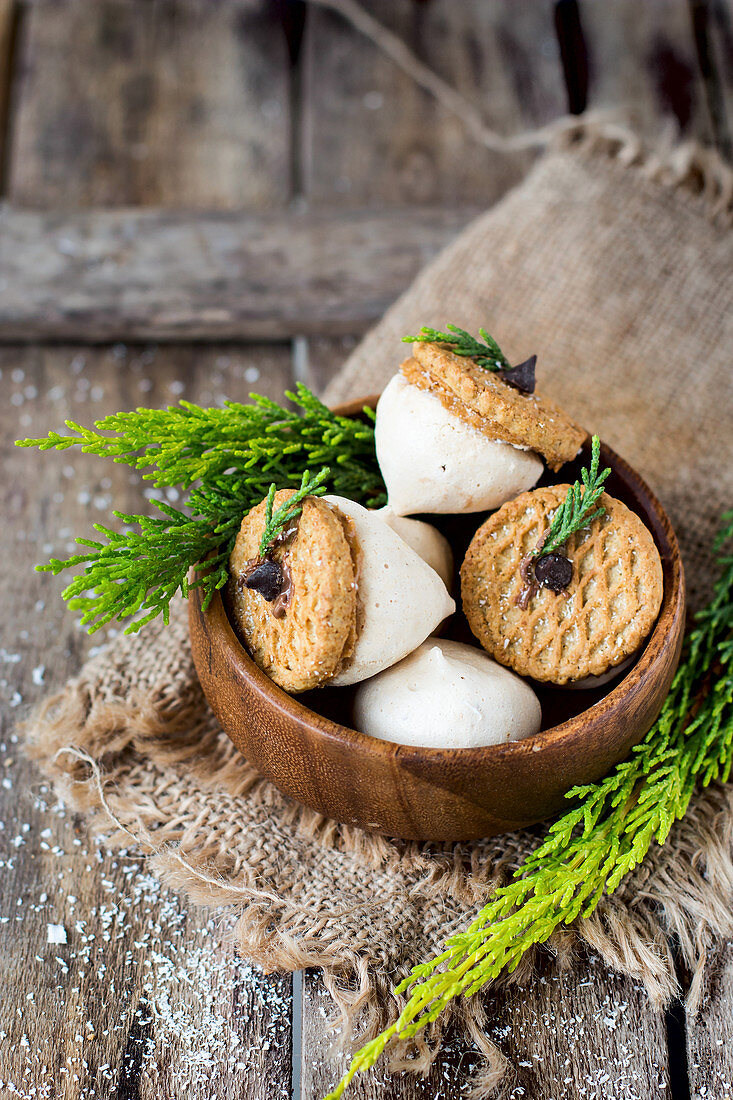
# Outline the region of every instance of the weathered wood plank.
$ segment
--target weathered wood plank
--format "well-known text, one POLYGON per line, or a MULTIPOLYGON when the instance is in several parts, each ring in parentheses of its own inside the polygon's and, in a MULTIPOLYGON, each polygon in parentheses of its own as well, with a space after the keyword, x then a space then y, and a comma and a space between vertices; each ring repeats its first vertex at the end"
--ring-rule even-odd
MULTIPOLYGON (((488 206, 520 179, 533 159, 528 152, 500 156, 479 145, 467 134, 466 125, 395 65, 394 61, 338 14, 313 6, 308 13, 303 51, 303 191, 311 205, 351 205, 376 202, 407 205, 417 202, 473 203, 488 206)), ((412 0, 379 0, 368 5, 369 13, 404 42, 424 62, 482 112, 487 125, 505 135, 530 129, 564 112, 566 100, 550 4, 517 4, 507 0, 417 3, 412 0)))
MULTIPOLYGON (((488 1021, 486 1032, 508 1059, 507 1072, 496 1093, 496 1100, 577 1100, 578 1096, 588 1100, 642 1100, 667 1095, 670 1086, 664 1016, 653 1011, 645 994, 637 984, 610 971, 596 956, 589 957, 579 972, 564 974, 548 971, 537 975, 529 987, 488 992, 485 999, 488 1021)), ((374 1100, 378 1097, 414 1098, 452 1097, 467 1093, 478 1058, 473 1047, 451 1034, 427 1078, 417 1078, 407 1073, 388 1076, 382 1063, 356 1081, 354 1100, 374 1100)), ((320 977, 310 971, 303 982, 303 1096, 313 1100, 335 1084, 349 1059, 329 1053, 332 1038, 324 1025, 332 1007, 320 977)))
POLYGON ((201 0, 94 0, 36 0, 28 9, 22 32, 20 73, 13 96, 16 104, 9 194, 14 201, 33 207, 73 207, 93 205, 164 204, 172 207, 273 208, 289 199, 289 62, 276 10, 267 0, 241 0, 217 5, 201 0))
POLYGON ((0 188, 4 189, 5 174, 7 165, 8 140, 8 103, 13 67, 13 49, 17 12, 17 5, 16 0, 0 0, 0 188))
MULTIPOLYGON (((371 1071, 355 1079, 347 1094, 355 1100, 449 1100, 469 1093, 471 1074, 478 1061, 475 1051, 454 1033, 446 1038, 436 1059, 427 1075, 423 1077, 406 1071, 390 1074, 386 1072, 383 1060, 371 1071)), ((327 1025, 333 1011, 333 1004, 318 971, 305 971, 303 979, 301 1096, 306 1100, 317 1100, 333 1088, 347 1068, 349 1060, 347 1054, 338 1054, 334 1046, 335 1036, 327 1025)))
POLYGON ((250 216, 226 213, 193 216, 162 211, 81 212, 69 215, 22 212, 7 208, 0 211, 0 341, 53 339, 98 342, 110 340, 277 339, 299 334, 356 332, 374 322, 413 279, 418 270, 466 224, 472 213, 464 209, 421 208, 407 211, 315 213, 250 216))
POLYGON ((491 1021, 487 1032, 514 1065, 498 1093, 496 1100, 517 1100, 521 1096, 537 1100, 609 1100, 648 1100, 669 1095, 668 1056, 663 1013, 654 1012, 644 990, 636 983, 613 972, 592 954, 584 958, 581 970, 562 974, 546 971, 537 975, 529 987, 512 991, 492 991, 486 999, 491 1021))
POLYGON ((603 0, 580 0, 580 17, 587 50, 589 108, 613 108, 627 117, 642 135, 658 139, 694 138, 710 142, 714 137, 704 84, 696 52, 688 0, 647 0, 642 5, 633 0, 615 0, 611 5, 603 0))
POLYGON ((321 337, 299 338, 294 342, 294 376, 318 394, 322 393, 339 370, 358 341, 356 336, 332 337, 321 337))
POLYGON ((77 670, 85 651, 100 640, 82 634, 59 598, 64 579, 33 573, 32 563, 72 549, 72 535, 91 534, 92 522, 106 519, 112 506, 137 511, 144 505, 139 477, 116 465, 88 456, 43 454, 11 447, 19 434, 41 435, 70 417, 86 422, 114 410, 139 404, 163 405, 182 396, 206 403, 245 396, 252 387, 278 397, 291 378, 288 348, 125 348, 0 348, 4 400, 0 412, 3 523, 0 538, 4 567, 0 580, 3 611, 0 645, 0 859, 3 879, 0 948, 0 1095, 85 1100, 112 1097, 272 1100, 289 1099, 291 1074, 291 979, 261 976, 235 958, 226 943, 221 916, 190 910, 173 894, 157 886, 137 859, 97 848, 67 812, 42 808, 53 800, 14 742, 13 725, 29 705, 77 670), (47 924, 64 926, 67 945, 47 943, 47 924))
POLYGON ((688 1068, 692 1100, 728 1100, 733 1094, 733 942, 720 943, 709 961, 698 1016, 686 1018, 688 1068))

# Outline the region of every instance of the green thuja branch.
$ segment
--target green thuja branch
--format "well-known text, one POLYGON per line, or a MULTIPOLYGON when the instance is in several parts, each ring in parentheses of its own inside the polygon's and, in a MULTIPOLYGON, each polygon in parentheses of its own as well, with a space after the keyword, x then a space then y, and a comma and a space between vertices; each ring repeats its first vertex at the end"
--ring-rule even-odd
POLYGON ((364 420, 336 415, 301 383, 294 393, 285 393, 297 408, 287 409, 260 395, 252 395, 252 404, 228 402, 221 408, 204 408, 185 401, 166 409, 141 409, 109 415, 88 428, 67 420, 68 435, 52 432, 47 437, 18 440, 17 446, 61 450, 77 446, 84 452, 104 456, 142 472, 158 488, 176 486, 187 488, 197 482, 208 483, 223 475, 235 472, 259 500, 263 498, 274 480, 280 487, 299 486, 303 468, 331 467, 331 487, 335 493, 372 504, 384 503, 384 487, 374 454, 373 410, 364 409, 364 420))
POLYGON ((452 324, 447 324, 445 332, 423 326, 418 335, 402 337, 402 342, 417 343, 435 343, 446 348, 456 355, 473 359, 477 365, 492 371, 511 369, 509 363, 497 343, 484 328, 479 328, 479 334, 484 343, 478 340, 465 330, 452 324))
POLYGON ((301 384, 287 396, 297 408, 287 409, 264 397, 253 395, 251 406, 230 402, 222 408, 203 408, 186 402, 163 410, 143 409, 106 416, 89 429, 68 421, 69 436, 53 432, 46 438, 18 440, 19 446, 62 451, 74 446, 138 470, 158 488, 177 486, 183 491, 185 512, 156 501, 161 517, 112 513, 131 530, 115 531, 103 525, 94 525, 105 541, 78 540, 87 551, 37 568, 57 574, 68 568, 84 567, 62 593, 72 607, 82 611, 82 621, 92 632, 114 619, 131 619, 126 632, 135 631, 160 613, 167 619, 169 602, 178 591, 186 596, 191 587, 202 587, 206 604, 226 582, 228 558, 244 514, 266 496, 272 484, 279 488, 303 489, 303 469, 328 467, 327 486, 330 491, 373 507, 385 503, 384 485, 376 459, 372 410, 365 409, 363 419, 335 415, 301 384), (191 568, 199 573, 189 582, 191 568), (199 566, 207 558, 205 571, 199 566))
POLYGON ((600 441, 598 436, 592 436, 591 467, 581 469, 581 480, 575 482, 570 487, 566 496, 555 512, 550 527, 542 545, 535 550, 535 556, 542 557, 561 548, 571 535, 605 514, 605 507, 596 505, 604 490, 604 484, 612 470, 607 467, 599 473, 600 441))
MULTIPOLYGON (((543 843, 523 862, 507 885, 498 888, 467 929, 447 940, 442 954, 416 967, 395 992, 408 994, 407 1002, 397 1021, 356 1053, 345 1076, 327 1100, 338 1099, 355 1075, 371 1068, 393 1038, 413 1038, 457 997, 473 994, 505 970, 512 971, 528 949, 547 940, 556 928, 591 914, 604 895, 615 891, 626 874, 640 863, 653 843, 663 844, 674 822, 684 816, 696 786, 729 779, 733 762, 733 555, 720 557, 721 573, 710 604, 697 615, 695 628, 688 634, 682 661, 659 716, 642 743, 602 781, 567 792, 573 806, 551 826, 543 843)), ((733 539, 733 513, 727 513, 716 549, 733 539)))
POLYGON ((272 543, 289 523, 300 515, 302 511, 302 503, 306 496, 311 495, 321 494, 325 491, 324 484, 331 471, 326 467, 311 479, 309 470, 304 471, 299 489, 273 513, 274 498, 277 490, 277 485, 273 482, 267 494, 265 514, 265 523, 259 547, 259 554, 262 558, 272 543))

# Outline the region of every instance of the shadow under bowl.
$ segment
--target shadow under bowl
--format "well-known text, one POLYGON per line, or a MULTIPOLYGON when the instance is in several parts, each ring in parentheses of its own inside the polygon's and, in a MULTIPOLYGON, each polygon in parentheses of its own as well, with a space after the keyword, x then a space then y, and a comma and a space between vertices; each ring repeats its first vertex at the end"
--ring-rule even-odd
MULTIPOLYGON (((653 535, 661 557, 664 587, 662 606, 654 628, 632 666, 617 680, 596 691, 535 686, 543 709, 543 729, 536 736, 500 745, 467 749, 441 749, 406 746, 374 739, 348 726, 353 689, 321 689, 297 697, 286 694, 254 664, 233 628, 224 597, 218 593, 204 612, 200 590, 194 589, 189 596, 189 627, 194 663, 205 695, 225 732, 248 761, 286 795, 340 822, 398 838, 441 841, 468 840, 507 832, 546 819, 563 809, 565 792, 575 785, 597 781, 628 754, 655 722, 679 662, 685 625, 685 590, 683 569, 676 537, 664 509, 638 474, 609 448, 602 444, 601 465, 612 469, 606 489, 638 514, 653 535)), ((453 546, 458 569, 471 536, 485 517, 427 517, 444 531, 453 546)), ((446 635, 476 644, 460 611, 446 635)), ((562 468, 562 481, 573 481, 590 453, 586 446, 577 461, 562 468)), ((367 398, 337 409, 339 413, 354 416, 377 399, 367 398)))

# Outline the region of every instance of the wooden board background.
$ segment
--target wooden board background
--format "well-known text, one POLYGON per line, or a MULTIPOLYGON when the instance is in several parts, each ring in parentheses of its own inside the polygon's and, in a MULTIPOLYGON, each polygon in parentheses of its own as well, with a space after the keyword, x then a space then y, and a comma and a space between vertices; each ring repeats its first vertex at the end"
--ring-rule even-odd
MULTIPOLYGON (((341 1064, 328 1059, 327 998, 318 974, 265 977, 231 955, 225 915, 200 913, 156 884, 133 854, 110 855, 58 804, 20 752, 13 729, 28 707, 74 672, 93 645, 60 603, 61 580, 33 574, 30 565, 66 548, 113 507, 140 508, 140 485, 118 466, 13 449, 19 434, 42 434, 68 417, 87 422, 115 409, 187 398, 209 404, 257 390, 276 396, 296 378, 322 389, 361 333, 474 211, 493 203, 528 170, 533 155, 498 156, 467 141, 462 125, 339 14, 292 0, 0 0, 0 286, 0 442, 3 464, 3 636, 0 642, 0 975, 0 1097, 48 1097, 315 1099, 336 1081, 341 1064), (64 926, 67 944, 47 943, 48 924, 64 926)), ((729 0, 524 0, 370 0, 369 11, 506 134, 543 124, 567 109, 618 107, 645 133, 666 140, 700 138, 730 155, 733 126, 733 16, 729 0)), ((709 966, 702 1012, 696 1020, 655 1013, 637 986, 590 958, 578 983, 547 969, 528 991, 486 995, 489 1032, 516 1067, 499 1091, 503 1100, 570 1100, 575 1097, 723 1097, 733 1094, 733 947, 719 943, 709 966)), ((475 1054, 454 1036, 425 1080, 375 1073, 353 1089, 361 1100, 463 1095, 475 1054)))

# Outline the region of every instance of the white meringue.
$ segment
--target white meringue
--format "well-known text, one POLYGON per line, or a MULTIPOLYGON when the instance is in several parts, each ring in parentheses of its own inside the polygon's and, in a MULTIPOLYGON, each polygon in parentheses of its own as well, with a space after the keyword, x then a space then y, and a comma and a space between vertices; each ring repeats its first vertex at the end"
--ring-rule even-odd
POLYGON ((535 453, 487 437, 444 407, 437 396, 410 383, 399 372, 388 383, 377 404, 375 432, 377 458, 388 492, 388 504, 397 515, 406 515, 424 512, 457 513, 492 510, 534 485, 542 474, 544 464, 535 453))
POLYGON ((454 560, 449 541, 433 526, 425 522, 397 515, 390 506, 387 505, 373 513, 378 516, 393 530, 432 568, 437 572, 449 591, 452 585, 454 560))
POLYGON ((357 569, 358 631, 353 653, 347 666, 328 681, 328 686, 346 686, 375 675, 406 656, 437 628, 443 620, 455 611, 456 606, 439 575, 394 531, 375 513, 346 498, 331 495, 322 498, 352 520, 359 551, 357 569))
POLYGON ((541 708, 535 693, 528 684, 515 674, 497 663, 476 647, 431 637, 399 663, 360 685, 354 696, 354 727, 376 738, 409 745, 437 748, 466 748, 500 744, 537 734, 541 726, 541 708))

